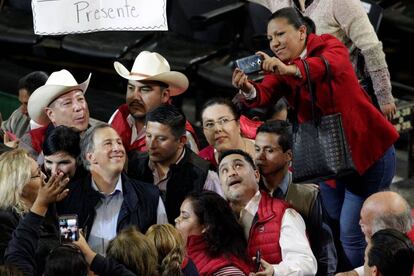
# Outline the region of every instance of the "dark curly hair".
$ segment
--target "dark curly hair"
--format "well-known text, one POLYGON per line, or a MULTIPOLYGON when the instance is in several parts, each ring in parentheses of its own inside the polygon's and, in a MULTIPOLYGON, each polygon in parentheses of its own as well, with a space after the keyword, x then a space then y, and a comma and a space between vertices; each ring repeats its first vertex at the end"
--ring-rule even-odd
POLYGON ((245 238, 243 228, 238 222, 227 201, 215 192, 208 191, 204 191, 200 193, 191 193, 185 198, 191 202, 194 212, 198 218, 200 224, 205 226, 205 231, 203 235, 208 245, 207 248, 207 254, 212 257, 216 257, 220 255, 230 256, 232 255, 248 261, 247 252, 247 242, 245 238))

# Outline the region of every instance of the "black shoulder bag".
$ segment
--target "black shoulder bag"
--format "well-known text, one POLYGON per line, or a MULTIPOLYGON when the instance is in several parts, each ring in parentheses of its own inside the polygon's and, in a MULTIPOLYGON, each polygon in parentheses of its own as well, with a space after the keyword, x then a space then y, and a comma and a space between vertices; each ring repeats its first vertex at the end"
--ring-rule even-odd
MULTIPOLYGON (((297 116, 299 112, 300 96, 300 88, 296 96, 295 113, 293 124, 293 160, 292 165, 294 182, 316 182, 328 179, 332 179, 355 172, 355 169, 343 129, 341 117, 341 113, 336 113, 331 115, 321 116, 316 116, 316 106, 317 98, 310 79, 309 66, 306 60, 302 60, 304 65, 307 81, 308 90, 311 96, 312 112, 312 121, 310 121, 299 124, 297 116)), ((330 66, 327 60, 322 56, 320 57, 326 67, 326 76, 329 86, 331 100, 334 108, 334 98, 331 80, 332 76, 330 66)))

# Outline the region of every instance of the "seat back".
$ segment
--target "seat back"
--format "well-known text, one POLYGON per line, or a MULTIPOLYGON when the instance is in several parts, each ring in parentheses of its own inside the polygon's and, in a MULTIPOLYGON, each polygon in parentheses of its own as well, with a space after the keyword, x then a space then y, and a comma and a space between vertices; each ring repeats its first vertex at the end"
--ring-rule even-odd
POLYGON ((272 14, 269 9, 259 4, 251 2, 246 3, 246 16, 244 28, 242 36, 243 36, 243 44, 245 48, 254 52, 258 50, 264 50, 269 48, 267 37, 267 26, 268 20, 272 14))
POLYGON ((167 8, 169 29, 175 33, 203 41, 215 43, 216 42, 229 42, 233 39, 235 34, 238 30, 238 19, 231 16, 225 19, 207 26, 202 30, 195 30, 191 24, 191 20, 193 17, 201 15, 226 6, 232 4, 241 2, 238 0, 222 0, 218 1, 212 0, 169 0, 167 3, 167 8))

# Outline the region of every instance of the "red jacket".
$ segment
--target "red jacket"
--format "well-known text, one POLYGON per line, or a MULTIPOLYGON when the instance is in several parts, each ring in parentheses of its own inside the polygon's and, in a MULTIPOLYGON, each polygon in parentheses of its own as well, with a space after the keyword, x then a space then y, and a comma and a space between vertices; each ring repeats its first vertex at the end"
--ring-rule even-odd
POLYGON ((207 248, 207 244, 204 239, 202 235, 193 235, 188 237, 187 244, 187 252, 188 256, 192 259, 196 266, 198 270, 200 275, 212 275, 222 268, 229 266, 234 266, 241 270, 247 275, 249 275, 249 272, 253 270, 246 262, 234 256, 226 256, 211 257, 206 254, 207 248))
POLYGON ((208 161, 212 164, 213 168, 217 168, 218 166, 218 165, 215 159, 214 150, 214 148, 211 144, 200 151, 198 155, 202 158, 208 161))
POLYGON ((241 115, 239 119, 240 128, 242 136, 247 138, 250 139, 255 139, 257 130, 263 123, 262 121, 256 121, 252 120, 247 117, 243 115, 241 115))
POLYGON ((270 197, 267 193, 261 191, 261 198, 257 213, 257 221, 253 224, 249 234, 248 247, 248 253, 249 257, 254 257, 259 249, 263 259, 272 264, 279 264, 282 260, 281 250, 279 242, 282 220, 285 210, 289 207, 287 203, 279 199, 270 197))
MULTIPOLYGON (((307 60, 310 70, 310 76, 314 84, 317 97, 317 107, 322 115, 334 114, 340 112, 342 116, 344 130, 347 141, 350 147, 353 160, 358 172, 362 174, 375 162, 380 159, 387 149, 397 140, 399 136, 396 130, 374 106, 366 92, 360 86, 349 58, 348 49, 336 38, 327 34, 319 36, 311 33, 307 39, 307 60), (328 83, 325 77, 326 71, 323 61, 319 58, 322 54, 329 63, 332 71, 332 83, 335 109, 331 102, 328 83)), ((301 90, 300 95, 299 122, 312 120, 310 96, 306 87, 307 80, 302 61, 298 58, 293 61, 298 67, 303 77, 299 79, 291 76, 280 76, 273 74, 267 74, 261 83, 251 83, 255 86, 257 93, 257 98, 252 101, 245 102, 248 106, 253 107, 269 105, 275 103, 280 97, 285 96, 290 105, 294 107, 297 87, 301 90)))
POLYGON ((43 144, 45 137, 46 131, 48 127, 48 126, 49 125, 34 129, 29 131, 29 134, 31 138, 32 147, 39 155, 42 150, 43 144))
MULTIPOLYGON (((134 150, 143 151, 147 151, 145 141, 145 136, 135 141, 131 144, 132 129, 128 123, 127 118, 129 115, 128 105, 123 103, 115 112, 112 119, 109 123, 118 133, 122 140, 124 146, 127 152, 134 150)), ((194 130, 190 123, 187 120, 185 127, 187 131, 191 133, 195 140, 198 145, 197 137, 194 130)))

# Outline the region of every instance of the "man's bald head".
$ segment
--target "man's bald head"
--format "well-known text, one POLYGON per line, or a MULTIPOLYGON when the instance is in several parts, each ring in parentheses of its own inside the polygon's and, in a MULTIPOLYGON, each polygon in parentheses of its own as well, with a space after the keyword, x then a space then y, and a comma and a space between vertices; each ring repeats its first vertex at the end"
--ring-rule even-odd
POLYGON ((364 233, 367 241, 371 237, 373 233, 382 229, 389 228, 395 229, 401 232, 406 233, 410 231, 412 222, 411 215, 411 208, 405 199, 397 193, 390 191, 386 191, 382 192, 379 192, 372 195, 366 199, 361 210, 361 217, 360 222, 361 228, 364 233))

